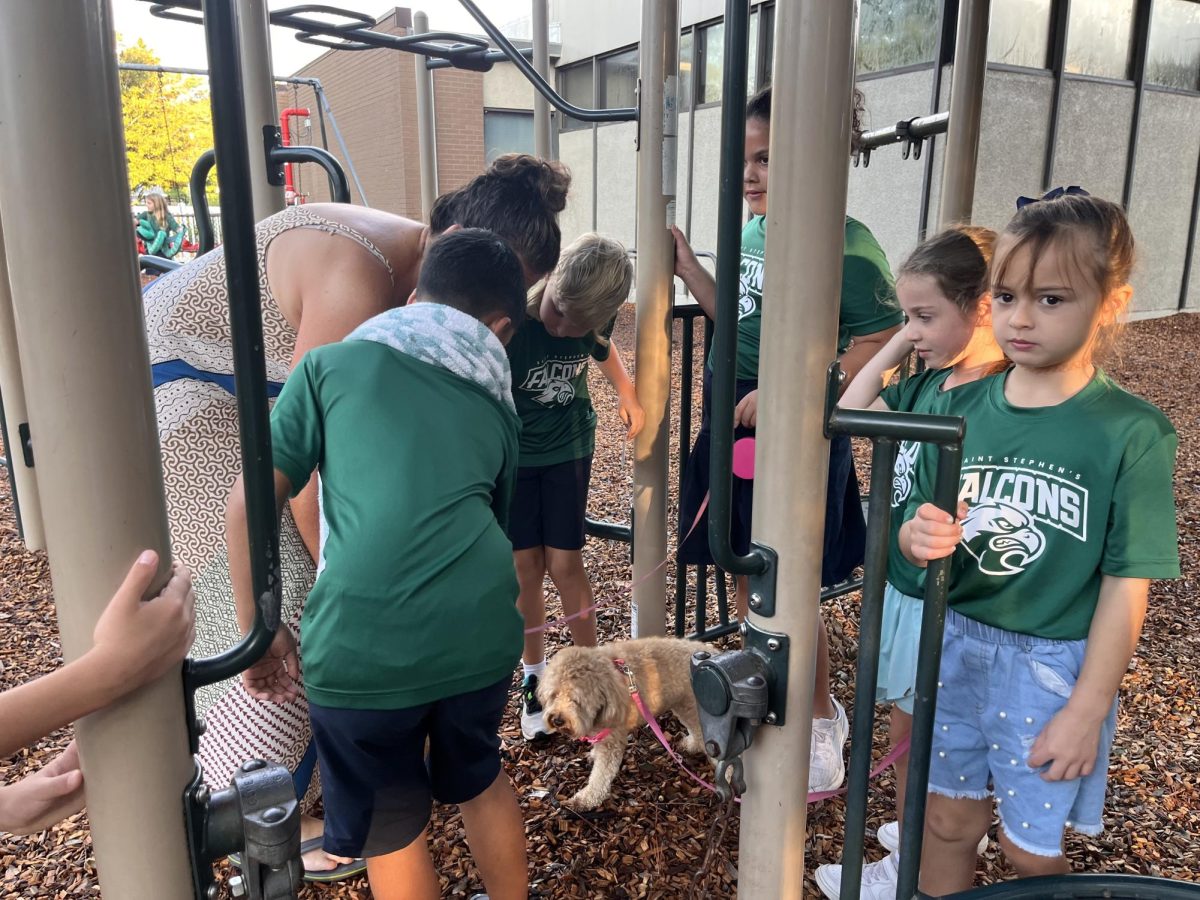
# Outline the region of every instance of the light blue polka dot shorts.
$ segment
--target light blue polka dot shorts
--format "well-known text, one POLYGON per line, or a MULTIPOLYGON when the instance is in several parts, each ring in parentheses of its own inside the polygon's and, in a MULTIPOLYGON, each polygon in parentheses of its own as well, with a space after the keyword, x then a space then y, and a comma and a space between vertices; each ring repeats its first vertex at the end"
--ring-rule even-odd
POLYGON ((1116 700, 1102 726, 1096 764, 1091 775, 1068 781, 1047 782, 1040 776, 1046 767, 1034 769, 1027 765, 1028 754, 1039 733, 1068 700, 1083 663, 1086 641, 1051 640, 1002 630, 965 617, 951 609, 947 613, 936 710, 928 790, 947 797, 981 799, 994 795, 1002 825, 1013 844, 1029 853, 1046 856, 1061 856, 1063 831, 1068 827, 1088 835, 1101 833, 1109 757, 1116 724, 1116 700))

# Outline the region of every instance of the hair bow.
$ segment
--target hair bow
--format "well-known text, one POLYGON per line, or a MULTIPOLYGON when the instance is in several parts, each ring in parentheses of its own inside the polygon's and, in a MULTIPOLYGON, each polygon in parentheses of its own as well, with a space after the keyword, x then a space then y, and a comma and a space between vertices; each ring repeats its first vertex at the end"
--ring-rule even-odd
POLYGON ((1046 193, 1040 198, 1032 198, 1024 196, 1019 196, 1016 201, 1016 208, 1020 210, 1027 206, 1038 202, 1055 200, 1065 195, 1069 195, 1090 196, 1089 192, 1077 185, 1073 185, 1065 187, 1056 187, 1046 193))

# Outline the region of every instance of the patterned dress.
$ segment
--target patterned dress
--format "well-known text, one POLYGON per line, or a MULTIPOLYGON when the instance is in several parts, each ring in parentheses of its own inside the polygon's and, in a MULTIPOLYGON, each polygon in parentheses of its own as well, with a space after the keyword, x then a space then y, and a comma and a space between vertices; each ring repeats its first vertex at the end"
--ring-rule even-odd
MULTIPOLYGON (((239 640, 225 540, 224 503, 241 468, 236 403, 229 376, 233 374, 225 263, 221 247, 152 282, 144 291, 144 306, 173 554, 194 572, 197 623, 193 657, 212 657, 239 640)), ((201 689, 195 700, 208 725, 199 753, 209 785, 224 787, 240 763, 253 758, 274 759, 294 771, 307 749, 311 735, 305 700, 283 706, 252 699, 237 678, 201 689)), ((316 228, 353 240, 377 258, 395 282, 391 266, 381 252, 359 232, 295 205, 259 224, 256 239, 267 379, 280 385, 288 375, 296 339, 295 330, 282 314, 266 280, 266 252, 273 238, 294 228, 316 228)), ((302 606, 315 577, 315 567, 288 509, 284 510, 280 528, 283 609, 281 618, 297 632, 302 606)), ((316 778, 306 799, 311 800, 320 793, 316 778)))

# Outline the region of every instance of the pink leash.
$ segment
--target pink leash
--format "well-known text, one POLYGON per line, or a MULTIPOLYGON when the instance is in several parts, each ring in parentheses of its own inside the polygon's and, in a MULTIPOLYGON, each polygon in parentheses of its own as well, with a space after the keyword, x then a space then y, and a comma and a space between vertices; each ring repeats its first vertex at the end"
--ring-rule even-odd
MULTIPOLYGON (((659 742, 680 768, 694 781, 711 792, 716 793, 717 787, 699 776, 687 766, 679 753, 673 748, 656 718, 649 710, 636 687, 632 673, 625 666, 624 660, 614 659, 613 664, 629 678, 631 697, 639 712, 659 742)), ((873 780, 910 749, 911 736, 906 736, 900 743, 886 754, 869 773, 868 779, 873 780)), ((808 792, 807 803, 811 805, 846 793, 848 787, 835 790, 815 792, 808 792)), ((593 746, 605 739, 612 733, 612 728, 605 728, 595 734, 582 737, 577 740, 593 746)), ((742 802, 738 796, 737 802, 742 802)))

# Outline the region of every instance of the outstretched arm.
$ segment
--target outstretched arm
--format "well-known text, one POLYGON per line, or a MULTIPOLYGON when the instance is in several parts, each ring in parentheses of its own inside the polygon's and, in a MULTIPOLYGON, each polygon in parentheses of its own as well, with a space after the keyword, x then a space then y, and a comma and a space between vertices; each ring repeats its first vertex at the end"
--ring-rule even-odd
MULTIPOLYGON (((252 580, 248 529, 243 476, 239 475, 229 495, 226 511, 226 533, 231 582, 233 589, 237 619, 243 635, 248 634, 254 625, 256 606, 252 580)), ((276 636, 266 654, 242 674, 248 692, 258 699, 281 703, 291 702, 298 697, 299 663, 295 640, 287 624, 281 621, 276 636)), ((274 472, 277 513, 281 510, 291 491, 291 482, 277 468, 274 472)))
POLYGON ((157 571, 158 555, 149 549, 140 556, 96 624, 92 649, 61 669, 0 694, 0 757, 5 757, 69 723, 103 707, 160 676, 183 659, 194 638, 194 599, 189 570, 177 566, 163 591, 149 602, 141 602, 157 571))
POLYGON ((1096 761, 1101 727, 1109 712, 1140 636, 1147 607, 1149 580, 1103 575, 1099 599, 1090 627, 1083 666, 1067 703, 1042 730, 1032 746, 1028 761, 1030 767, 1049 766, 1042 776, 1047 781, 1070 780, 1091 774, 1096 761))
POLYGON ((716 321, 716 290, 715 279, 699 261, 683 233, 673 225, 671 229, 675 245, 675 261, 674 272, 684 283, 690 293, 709 318, 716 321))
POLYGON ((611 345, 606 360, 596 362, 599 368, 616 391, 619 399, 619 413, 627 428, 627 437, 632 439, 641 431, 645 420, 645 413, 638 399, 635 387, 628 375, 615 345, 611 345))
POLYGON ((844 386, 852 383, 864 366, 874 358, 900 329, 898 325, 879 331, 853 337, 853 344, 839 359, 842 370, 845 374, 844 386))
MULTIPOLYGON (((888 409, 887 405, 879 395, 887 384, 895 370, 912 351, 913 345, 902 330, 898 330, 883 347, 876 352, 862 365, 857 374, 845 389, 839 401, 839 406, 850 409, 888 409)), ((854 348, 843 357, 843 366, 845 358, 854 348)))

